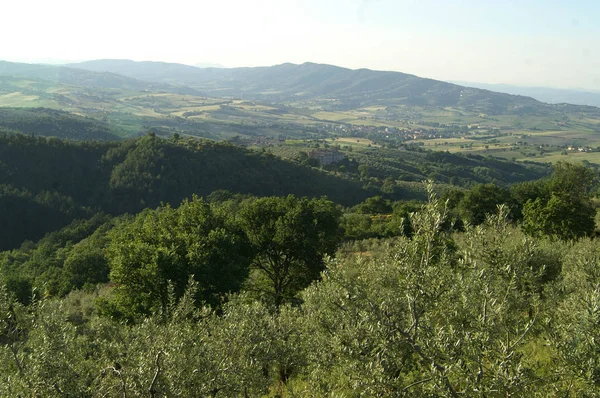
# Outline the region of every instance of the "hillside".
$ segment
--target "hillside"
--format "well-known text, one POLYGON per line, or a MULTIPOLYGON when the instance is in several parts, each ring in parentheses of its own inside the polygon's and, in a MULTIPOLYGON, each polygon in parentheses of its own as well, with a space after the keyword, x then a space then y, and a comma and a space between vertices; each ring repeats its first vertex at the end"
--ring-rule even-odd
POLYGON ((0 208, 11 210, 0 214, 0 250, 13 247, 28 239, 38 239, 46 233, 57 229, 74 219, 88 214, 87 209, 115 214, 136 213, 147 207, 153 208, 162 203, 179 204, 181 200, 193 195, 206 196, 218 190, 261 196, 283 196, 289 194, 313 197, 327 196, 341 204, 352 205, 376 194, 377 190, 364 190, 359 182, 347 180, 307 167, 283 160, 267 153, 260 153, 229 144, 198 140, 164 140, 154 136, 147 136, 140 139, 117 142, 73 142, 53 138, 31 137, 19 134, 0 135, 0 208), (31 237, 32 225, 37 225, 35 235, 31 237))
POLYGON ((96 60, 77 63, 67 64, 66 67, 96 72, 98 73, 109 72, 142 80, 158 82, 176 82, 186 84, 191 84, 212 79, 211 75, 219 79, 225 77, 228 69, 224 68, 203 68, 182 64, 159 62, 139 62, 128 60, 108 60, 96 60), (203 71, 203 69, 210 69, 210 71, 203 71))
MULTIPOLYGON (((65 84, 38 77, 17 77, 0 74, 0 107, 45 108, 58 109, 97 119, 120 137, 135 137, 151 132, 168 138, 175 134, 221 140, 233 140, 237 143, 252 146, 276 146, 288 140, 364 137, 375 143, 396 146, 407 144, 423 145, 432 149, 522 160, 557 162, 569 153, 588 162, 600 164, 600 152, 591 150, 600 146, 600 108, 566 104, 545 104, 529 98, 469 88, 395 72, 352 70, 327 65, 307 64, 297 65, 289 64, 260 68, 201 68, 178 64, 106 60, 86 62, 75 66, 113 70, 117 72, 155 81, 131 79, 117 74, 79 70, 79 74, 90 77, 65 84), (107 88, 100 87, 96 79, 106 75, 118 78, 107 88), (186 84, 199 88, 210 96, 203 95, 186 84), (181 94, 182 89, 193 94, 181 94)), ((37 68, 34 64, 11 64, 13 70, 22 68, 24 76, 37 68)), ((85 136, 96 140, 104 137, 85 136)), ((48 67, 56 72, 57 67, 48 67)))
POLYGON ((0 107, 0 129, 20 132, 26 134, 46 136, 52 136, 60 138, 76 140, 98 140, 102 141, 115 140, 119 139, 108 126, 107 124, 92 118, 84 117, 67 112, 44 108, 4 108, 0 107))
POLYGON ((306 63, 298 65, 289 63, 268 67, 238 68, 199 68, 187 65, 151 62, 137 62, 126 60, 99 60, 68 65, 73 67, 100 72, 112 72, 149 81, 187 85, 214 96, 230 96, 275 101, 292 102, 312 100, 328 100, 334 108, 347 109, 375 105, 400 105, 442 107, 456 107, 488 114, 522 114, 551 113, 554 108, 528 97, 499 93, 481 89, 471 88, 397 72, 377 71, 366 69, 353 70, 324 64, 306 63))
POLYGON ((0 61, 0 84, 4 80, 11 77, 22 77, 36 79, 42 79, 49 83, 108 89, 129 90, 137 91, 154 90, 160 90, 185 94, 198 94, 190 88, 174 87, 166 84, 158 83, 150 83, 138 79, 117 74, 106 71, 98 72, 61 66, 19 63, 0 61))

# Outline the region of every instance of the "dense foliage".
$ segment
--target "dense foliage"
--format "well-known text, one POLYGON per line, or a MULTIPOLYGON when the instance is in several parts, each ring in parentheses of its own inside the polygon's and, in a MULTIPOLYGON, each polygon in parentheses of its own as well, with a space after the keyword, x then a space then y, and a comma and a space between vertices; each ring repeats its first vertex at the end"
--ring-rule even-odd
POLYGON ((181 297, 190 278, 197 282, 198 300, 216 306, 220 305, 225 294, 239 291, 243 286, 257 298, 278 306, 286 302, 297 301, 297 293, 319 277, 324 267, 324 256, 335 254, 342 237, 342 231, 339 226, 340 211, 337 205, 326 199, 298 198, 294 196, 259 198, 229 194, 226 201, 209 203, 195 196, 190 200, 185 199, 177 209, 165 204, 154 210, 147 209, 135 216, 123 216, 116 218, 99 214, 86 221, 78 220, 57 232, 49 234, 37 243, 25 242, 20 249, 0 253, 0 279, 22 304, 30 302, 32 288, 49 296, 63 296, 75 289, 89 289, 98 283, 110 281, 116 287, 111 297, 102 300, 102 312, 111 317, 133 320, 166 309, 172 297, 176 300, 181 297))
POLYGON ((43 296, 65 295, 75 289, 80 289, 86 287, 92 287, 101 282, 108 282, 109 267, 105 251, 110 241, 107 234, 117 223, 127 220, 127 216, 120 219, 114 219, 106 215, 98 214, 87 220, 77 220, 61 230, 47 234, 43 239, 36 243, 29 241, 24 242, 18 250, 0 252, 0 274, 8 289, 15 294, 20 301, 26 303, 30 301, 33 287, 43 296))
POLYGON ((251 254, 248 240, 241 230, 227 221, 225 217, 214 212, 207 203, 195 197, 192 201, 184 201, 176 210, 167 205, 155 211, 142 212, 131 223, 125 223, 111 231, 107 257, 110 263, 110 280, 116 284, 114 300, 106 304, 105 312, 113 316, 132 318, 138 315, 146 315, 165 309, 169 305, 170 293, 177 299, 182 296, 188 281, 192 277, 197 282, 199 298, 208 303, 217 304, 224 293, 238 291, 247 276, 251 254))
MULTIPOLYGON (((17 134, 0 135, 0 200, 8 211, 2 213, 0 249, 14 248, 26 239, 35 240, 77 218, 88 217, 99 211, 113 214, 134 213, 148 207, 153 208, 163 202, 175 205, 194 194, 205 196, 223 188, 232 192, 262 196, 295 194, 301 196, 317 197, 325 194, 335 202, 346 205, 354 205, 369 197, 380 193, 394 199, 405 199, 424 196, 404 187, 393 178, 406 178, 400 171, 364 168, 375 176, 359 181, 360 176, 351 174, 351 163, 347 164, 349 173, 329 173, 282 160, 268 153, 250 151, 231 144, 188 139, 164 140, 151 135, 135 140, 116 142, 73 142, 52 138, 33 137, 17 134), (30 220, 36 220, 36 226, 32 229, 30 220), (384 182, 380 177, 388 175, 384 182)), ((538 178, 544 175, 545 170, 513 165, 507 162, 497 162, 497 178, 482 180, 486 182, 497 181, 503 183, 538 178)), ((436 160, 435 167, 440 173, 455 173, 451 162, 460 161, 486 163, 485 159, 457 158, 436 160)), ((403 170, 414 168, 426 154, 407 155, 401 161, 403 170)), ((478 179, 471 173, 465 175, 464 179, 475 183, 478 179)), ((414 179, 423 178, 428 174, 419 170, 414 179)), ((431 168, 435 163, 424 163, 421 167, 431 168)), ((469 170, 469 163, 460 169, 469 170)))
POLYGON ((368 176, 384 179, 390 176, 397 180, 421 182, 425 179, 431 179, 437 182, 467 187, 482 183, 493 183, 497 185, 504 185, 538 179, 546 175, 547 169, 539 164, 517 163, 486 156, 455 154, 443 152, 437 152, 401 151, 383 148, 378 148, 367 151, 354 151, 348 156, 367 168, 368 176))
POLYGON ((68 107, 78 114, 43 108, 0 108, 0 396, 15 397, 171 397, 563 397, 600 395, 600 247, 596 227, 598 174, 590 165, 526 163, 475 155, 425 151, 418 140, 457 136, 488 145, 502 135, 546 123, 570 130, 569 116, 584 130, 592 127, 596 108, 542 104, 532 99, 472 89, 397 73, 347 69, 311 64, 239 69, 200 69, 184 65, 106 61, 79 66, 101 71, 0 62, 0 94, 11 94, 28 104, 68 107), (236 97, 240 92, 260 102, 202 97, 194 88, 236 97), (342 152, 344 159, 328 164, 320 150, 342 152), (109 126, 125 135, 154 131, 136 139, 118 141, 109 126), (188 135, 232 140, 228 143, 184 138, 188 135), (362 117, 326 111, 355 108, 362 117), (104 72, 107 67, 147 82, 104 72), (233 142, 265 148, 255 151, 236 146, 233 142))
POLYGON ((318 167, 318 160, 308 155, 318 147, 325 146, 322 150, 343 153, 345 157, 338 162, 321 166, 327 170, 361 180, 366 186, 376 186, 389 197, 397 200, 416 199, 425 200, 427 196, 421 182, 429 179, 435 181, 436 185, 447 188, 458 187, 469 188, 479 184, 494 184, 505 188, 512 184, 539 179, 546 176, 550 170, 550 166, 539 163, 516 162, 493 157, 468 154, 429 151, 418 148, 398 149, 397 145, 390 147, 372 147, 354 148, 343 141, 314 140, 269 148, 274 153, 302 164, 309 164, 316 162, 318 167))
POLYGON ((43 190, 34 195, 29 191, 15 188, 9 185, 0 185, 0 231, 0 250, 16 247, 26 240, 36 240, 44 236, 47 232, 56 230, 70 223, 73 219, 91 217, 91 211, 76 205, 71 198, 54 191, 47 191, 43 190))
POLYGON ((515 164, 485 158, 423 152, 379 152, 370 158, 364 153, 323 170, 283 160, 267 152, 255 152, 230 144, 174 137, 166 141, 151 134, 135 140, 116 142, 75 142, 10 133, 0 136, 0 207, 0 309, 0 396, 261 396, 410 397, 596 396, 600 393, 598 332, 600 300, 599 243, 588 238, 595 230, 596 204, 591 196, 598 180, 595 170, 559 162, 546 178, 547 167, 515 164), (427 202, 409 201, 397 179, 417 179, 429 175, 456 187, 426 185, 427 202))
MULTIPOLYGON (((554 167, 551 175, 539 180, 515 184, 508 189, 494 184, 476 184, 468 190, 457 188, 441 190, 442 196, 448 207, 448 218, 444 228, 453 230, 464 231, 464 224, 479 225, 484 222, 489 214, 495 214, 499 205, 505 205, 509 210, 509 219, 520 224, 523 230, 530 235, 545 236, 553 236, 565 240, 593 235, 596 229, 595 215, 597 206, 591 199, 590 195, 597 183, 597 171, 583 166, 559 162, 554 167)), ((408 215, 420 208, 420 201, 392 201, 381 196, 374 196, 345 211, 342 222, 346 238, 352 240, 372 238, 382 238, 400 235, 411 236, 412 230, 408 215)))
POLYGON ((265 198, 247 201, 241 206, 238 218, 256 254, 252 264, 259 272, 251 283, 251 289, 260 291, 277 306, 295 297, 297 293, 319 277, 320 273, 324 268, 324 257, 335 253, 341 237, 339 222, 340 212, 332 202, 324 199, 315 200, 299 199, 292 196, 281 198, 265 198))
POLYGON ((320 171, 286 161, 269 154, 251 151, 231 144, 197 140, 165 140, 151 135, 135 140, 119 142, 73 142, 52 138, 44 138, 10 134, 0 136, 0 198, 10 212, 1 212, 0 235, 6 238, 0 242, 0 250, 13 248, 26 239, 34 240, 67 224, 75 218, 84 217, 100 211, 112 214, 135 213, 147 207, 154 208, 164 202, 176 205, 193 195, 206 196, 221 188, 232 192, 263 196, 295 194, 301 196, 318 197, 324 194, 341 204, 356 204, 377 191, 363 190, 359 182, 336 177, 320 171), (26 223, 31 217, 35 217, 36 224, 26 223), (29 234, 19 232, 25 228, 29 234))
MULTIPOLYGON (((0 396, 80 396, 335 396, 346 397, 471 396, 492 397, 515 396, 592 396, 599 395, 597 373, 597 310, 599 297, 598 242, 586 239, 570 242, 527 236, 509 221, 504 205, 477 227, 467 226, 465 233, 449 233, 444 225, 446 207, 432 195, 429 203, 418 213, 411 215, 412 238, 395 238, 378 254, 365 257, 352 255, 329 261, 320 281, 313 283, 301 293, 302 303, 275 308, 244 293, 233 295, 217 310, 196 306, 203 293, 202 280, 191 279, 183 293, 170 290, 168 303, 141 322, 127 324, 99 315, 95 300, 106 291, 75 292, 61 300, 36 298, 28 307, 15 301, 3 286, 0 290, 0 396)), ((204 202, 185 202, 182 211, 196 211, 204 217, 210 213, 204 202)), ((153 216, 171 218, 178 212, 165 207, 153 216)), ((146 222, 147 213, 132 223, 146 222)))

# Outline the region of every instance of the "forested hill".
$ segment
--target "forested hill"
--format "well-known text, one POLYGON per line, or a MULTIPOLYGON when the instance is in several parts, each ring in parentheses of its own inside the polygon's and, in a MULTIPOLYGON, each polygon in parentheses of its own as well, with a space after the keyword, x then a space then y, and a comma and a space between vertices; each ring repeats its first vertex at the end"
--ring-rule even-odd
POLYGON ((240 68, 198 68, 186 65, 155 62, 137 62, 126 60, 97 60, 69 65, 76 68, 100 72, 112 72, 149 81, 183 84, 217 96, 231 96, 238 97, 242 91, 245 98, 250 98, 281 101, 290 101, 320 99, 335 99, 340 107, 356 107, 376 104, 387 105, 400 105, 457 107, 489 114, 531 114, 552 112, 553 106, 539 102, 529 97, 505 94, 428 79, 398 72, 376 71, 365 69, 354 70, 330 65, 307 63, 298 65, 289 63, 268 67, 240 68))
POLYGON ((0 107, 0 129, 19 132, 27 134, 55 137, 76 140, 98 140, 103 141, 120 139, 109 127, 107 124, 92 118, 80 116, 67 112, 45 108, 8 108, 0 107))
POLYGON ((77 218, 99 211, 115 214, 134 213, 148 207, 155 208, 162 202, 176 204, 193 194, 206 196, 218 190, 261 196, 281 196, 291 194, 313 197, 327 196, 336 202, 347 205, 355 204, 378 192, 362 189, 361 183, 344 179, 264 153, 255 152, 231 144, 196 140, 164 140, 151 135, 140 139, 117 142, 74 142, 51 138, 32 137, 19 134, 0 135, 0 215, 0 250, 16 246, 26 239, 37 239, 77 218))

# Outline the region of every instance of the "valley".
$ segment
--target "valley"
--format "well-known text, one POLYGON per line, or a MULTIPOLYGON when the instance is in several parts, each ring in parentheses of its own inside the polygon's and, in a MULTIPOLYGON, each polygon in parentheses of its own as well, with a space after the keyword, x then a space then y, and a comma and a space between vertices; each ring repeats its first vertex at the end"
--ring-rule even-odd
POLYGON ((518 161, 556 162, 562 160, 598 163, 600 158, 595 151, 600 144, 600 109, 594 107, 563 104, 544 104, 530 98, 468 88, 399 73, 362 70, 355 71, 319 64, 285 64, 269 68, 203 69, 176 64, 146 63, 106 60, 59 67, 4 63, 0 71, 0 106, 58 109, 93 118, 105 124, 116 135, 124 138, 152 132, 164 136, 175 134, 221 140, 233 140, 239 144, 258 147, 286 146, 298 139, 368 139, 376 146, 386 145, 391 148, 421 147, 428 150, 446 151, 498 157, 518 161), (292 83, 284 76, 296 76, 292 83), (349 79, 356 79, 352 85, 348 88, 349 79), (274 88, 266 90, 267 83, 274 88))

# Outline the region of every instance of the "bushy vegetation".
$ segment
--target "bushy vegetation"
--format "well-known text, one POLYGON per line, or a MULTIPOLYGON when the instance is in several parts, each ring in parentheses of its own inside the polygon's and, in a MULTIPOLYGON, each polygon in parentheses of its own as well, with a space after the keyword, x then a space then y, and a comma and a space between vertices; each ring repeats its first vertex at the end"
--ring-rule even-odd
MULTIPOLYGON (((35 240, 66 225, 74 219, 89 217, 98 212, 113 214, 135 213, 147 208, 155 208, 162 203, 178 205, 180 201, 193 195, 206 196, 219 190, 258 196, 281 196, 290 194, 313 197, 326 195, 335 202, 345 205, 353 205, 378 194, 394 200, 425 197, 424 193, 417 192, 413 187, 406 188, 394 178, 405 178, 392 169, 371 169, 365 165, 362 171, 365 177, 350 170, 346 173, 329 172, 283 160, 267 152, 255 152, 235 145, 204 140, 176 138, 167 140, 150 135, 134 140, 115 142, 74 142, 53 138, 33 137, 20 134, 0 134, 0 199, 7 211, 2 214, 0 250, 14 248, 26 239, 35 240), (36 220, 36 227, 31 229, 29 220, 36 220)), ((546 172, 545 167, 531 168, 511 165, 507 162, 499 162, 498 169, 506 167, 515 169, 490 180, 503 184, 542 177, 546 172)), ((400 160, 403 169, 414 167, 426 154, 417 154, 415 158, 400 160)), ((436 160, 435 170, 446 169, 453 174, 452 164, 436 160)), ((479 181, 469 172, 465 178, 472 183, 479 181)), ((467 160, 482 165, 488 160, 467 160)), ((424 163, 426 168, 434 167, 433 163, 424 163)), ((424 177, 428 175, 420 170, 418 176, 424 177)))
MULTIPOLYGON (((0 395, 79 396, 326 396, 541 396, 594 396, 599 394, 597 376, 597 310, 599 297, 598 244, 595 240, 560 241, 554 237, 528 236, 511 222, 505 205, 478 226, 467 226, 464 232, 451 232, 445 225, 447 208, 430 190, 430 201, 419 211, 409 216, 413 237, 397 237, 381 247, 377 256, 346 255, 329 261, 318 279, 298 293, 298 301, 281 303, 265 300, 245 289, 210 307, 205 299, 206 279, 189 276, 186 289, 182 287, 183 274, 162 276, 173 282, 146 290, 166 292, 165 300, 133 322, 123 323, 118 317, 102 315, 102 302, 115 297, 115 286, 75 291, 62 300, 36 296, 28 306, 16 301, 4 286, 0 290, 0 395)), ((190 246, 169 243, 178 233, 206 227, 205 221, 185 223, 191 211, 209 221, 212 210, 203 201, 195 200, 172 210, 168 206, 152 214, 143 213, 120 228, 143 232, 139 239, 157 242, 146 245, 149 261, 138 261, 156 272, 155 261, 184 260, 190 246)), ((130 264, 122 253, 139 253, 136 243, 127 248, 128 234, 114 233, 113 242, 122 239, 111 267, 130 264)), ((293 205, 281 199, 287 215, 277 214, 278 223, 294 228, 293 205)), ((227 206, 252 206, 256 199, 227 206)), ((209 239, 213 233, 203 233, 198 238, 209 239)), ((236 252, 221 254, 227 259, 236 252)))
MULTIPOLYGON (((155 210, 147 209, 136 216, 113 216, 100 213, 86 220, 77 220, 57 232, 51 233, 37 243, 32 242, 40 231, 31 226, 41 222, 25 215, 42 216, 49 227, 56 228, 76 215, 68 213, 55 221, 45 213, 35 213, 27 202, 16 200, 15 205, 29 210, 20 220, 31 220, 19 225, 15 212, 2 213, 9 220, 13 220, 19 226, 5 236, 5 244, 29 238, 20 248, 0 253, 0 265, 9 288, 23 303, 29 300, 27 289, 35 288, 49 296, 64 296, 72 290, 108 281, 112 268, 112 281, 120 285, 123 278, 144 280, 131 289, 120 287, 116 289, 122 296, 121 305, 115 302, 105 309, 134 319, 137 312, 146 315, 166 305, 168 293, 165 274, 179 295, 192 273, 201 287, 205 285, 203 300, 212 304, 219 303, 223 293, 241 288, 270 302, 296 301, 296 294, 322 272, 324 254, 332 254, 340 242, 359 242, 356 251, 363 251, 361 241, 368 239, 382 239, 400 236, 411 238, 415 230, 410 215, 420 212, 424 202, 412 201, 391 201, 381 196, 373 196, 353 207, 343 208, 327 200, 290 197, 257 197, 216 190, 204 200, 194 197, 192 201, 185 200, 175 209, 168 202, 155 210), (217 264, 231 279, 222 285, 216 281, 202 282, 203 274, 210 279, 217 264), (235 267, 225 272, 226 263, 235 267), (160 293, 149 295, 149 290, 160 293)), ((593 235, 595 228, 595 206, 588 196, 595 179, 595 172, 581 166, 558 164, 552 177, 504 189, 491 184, 475 186, 470 190, 445 191, 442 195, 448 211, 443 227, 445 231, 463 232, 470 225, 479 225, 501 205, 510 210, 507 217, 529 235, 566 240, 593 235), (571 203, 569 207, 555 210, 555 197, 571 203)), ((82 209, 82 216, 90 217, 89 210, 82 209)), ((61 201, 51 202, 54 207, 61 201)))
POLYGON ((355 161, 358 165, 347 164, 346 169, 361 172, 365 176, 378 178, 383 180, 391 176, 395 180, 422 182, 425 179, 431 179, 439 183, 449 184, 457 186, 469 187, 477 184, 488 183, 504 186, 514 183, 538 179, 544 176, 548 170, 540 164, 530 164, 516 163, 489 157, 474 155, 452 154, 443 152, 417 151, 401 151, 383 148, 366 151, 354 151, 347 156, 355 161), (356 170, 362 166, 364 170, 356 170))
POLYGON ((227 143, 181 138, 161 139, 152 134, 137 139, 118 142, 74 142, 53 138, 32 137, 11 132, 0 136, 0 268, 0 396, 161 396, 262 397, 323 396, 423 397, 590 396, 600 395, 597 352, 600 287, 597 259, 600 247, 594 237, 597 172, 584 166, 557 162, 550 176, 546 166, 519 165, 486 158, 406 151, 403 159, 383 149, 371 157, 362 153, 340 165, 301 164, 227 143), (407 176, 416 177, 440 177, 444 185, 427 184, 423 190, 428 201, 410 200, 397 182, 407 176))
MULTIPOLYGON (((432 179, 439 185, 449 185, 469 188, 477 184, 491 183, 502 186, 542 178, 548 174, 549 166, 538 163, 514 162, 489 156, 431 151, 418 148, 404 149, 380 147, 366 147, 355 149, 347 145, 335 144, 329 145, 326 141, 324 151, 336 151, 344 154, 345 158, 335 163, 322 166, 324 169, 361 179, 364 183, 377 184, 386 193, 405 198, 412 193, 403 187, 403 183, 420 183, 425 180, 432 179)), ((302 164, 309 164, 320 167, 318 160, 307 155, 324 140, 309 140, 302 142, 270 148, 274 153, 302 164)), ((426 199, 426 192, 422 189, 421 199, 426 199)))

